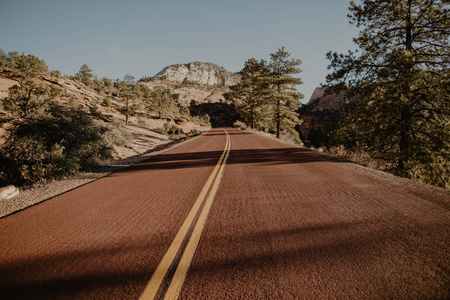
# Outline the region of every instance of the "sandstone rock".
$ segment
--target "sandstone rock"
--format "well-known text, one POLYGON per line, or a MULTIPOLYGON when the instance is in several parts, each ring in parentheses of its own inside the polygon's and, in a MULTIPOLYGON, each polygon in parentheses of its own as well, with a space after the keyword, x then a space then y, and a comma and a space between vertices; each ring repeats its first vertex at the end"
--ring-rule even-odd
POLYGON ((19 190, 15 187, 11 185, 6 187, 0 188, 0 199, 11 199, 19 195, 19 190))
POLYGON ((194 62, 186 64, 178 64, 169 66, 165 68, 155 76, 155 78, 173 81, 180 83, 191 83, 209 86, 220 86, 227 87, 236 84, 240 81, 240 75, 232 73, 223 68, 211 63, 194 62))

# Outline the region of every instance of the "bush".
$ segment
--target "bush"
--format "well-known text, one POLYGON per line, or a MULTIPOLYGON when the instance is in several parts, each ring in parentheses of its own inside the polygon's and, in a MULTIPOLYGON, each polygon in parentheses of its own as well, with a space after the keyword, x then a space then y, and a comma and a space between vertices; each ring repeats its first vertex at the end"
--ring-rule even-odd
POLYGON ((88 170, 104 161, 112 158, 112 146, 105 140, 103 135, 110 130, 105 126, 99 126, 85 113, 79 110, 63 108, 56 105, 51 105, 45 114, 35 118, 25 119, 11 128, 9 136, 0 149, 0 184, 27 185, 44 182, 50 179, 62 178, 68 176, 73 175, 82 170, 88 170))
POLYGON ((107 107, 111 107, 112 105, 111 100, 107 97, 106 96, 101 104, 102 106, 107 107))
POLYGON ((188 133, 188 136, 196 136, 200 134, 200 133, 197 129, 193 128, 195 129, 191 129, 188 133))
POLYGON ((106 123, 102 121, 98 120, 93 120, 97 127, 101 128, 106 127, 106 130, 104 131, 103 138, 106 143, 109 147, 116 146, 127 146, 132 139, 132 135, 126 128, 124 123, 118 120, 114 119, 112 123, 106 123))
POLYGON ((292 142, 301 146, 303 146, 303 143, 300 138, 299 134, 296 130, 292 129, 287 129, 289 130, 281 130, 280 139, 281 140, 288 142, 292 142))
POLYGON ((203 114, 201 115, 193 116, 191 119, 192 122, 197 124, 203 127, 207 127, 211 126, 210 118, 208 114, 203 114))
POLYGON ((237 128, 242 130, 246 130, 248 128, 246 124, 244 122, 240 121, 235 121, 233 125, 233 128, 237 128))

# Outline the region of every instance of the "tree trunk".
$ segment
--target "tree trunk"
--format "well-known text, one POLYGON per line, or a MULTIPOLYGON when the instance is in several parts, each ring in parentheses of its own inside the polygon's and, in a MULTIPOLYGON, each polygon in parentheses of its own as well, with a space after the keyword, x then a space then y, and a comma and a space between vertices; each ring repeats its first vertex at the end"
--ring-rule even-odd
POLYGON ((128 125, 129 115, 129 98, 127 98, 126 105, 126 125, 128 125))
MULTIPOLYGON (((398 164, 398 170, 402 175, 407 169, 407 163, 410 158, 409 156, 410 146, 410 136, 409 129, 411 121, 410 109, 411 97, 411 89, 410 84, 412 80, 412 73, 413 65, 410 60, 406 62, 405 71, 405 75, 403 87, 403 95, 407 100, 407 104, 402 104, 402 108, 400 114, 401 123, 400 126, 399 155, 398 164)), ((408 52, 412 50, 412 25, 411 14, 412 0, 408 0, 407 5, 408 12, 406 16, 405 37, 405 48, 408 52)))
POLYGON ((280 100, 277 100, 276 105, 277 105, 276 122, 276 138, 280 139, 281 129, 281 120, 280 107, 281 103, 280 100))

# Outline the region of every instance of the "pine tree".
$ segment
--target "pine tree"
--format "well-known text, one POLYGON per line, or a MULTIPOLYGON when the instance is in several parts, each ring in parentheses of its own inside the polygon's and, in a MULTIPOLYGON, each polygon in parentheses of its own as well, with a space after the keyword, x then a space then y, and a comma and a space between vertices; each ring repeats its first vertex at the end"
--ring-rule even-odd
POLYGON ((149 107, 150 110, 157 111, 161 120, 163 115, 171 114, 175 113, 177 109, 174 101, 172 97, 172 93, 171 89, 166 87, 160 86, 155 86, 150 94, 151 101, 149 107))
POLYGON ((428 182, 437 182, 443 186, 449 186, 450 131, 449 70, 450 54, 448 42, 450 29, 449 7, 441 0, 363 0, 359 6, 352 1, 350 7, 350 23, 362 28, 358 37, 353 39, 360 49, 345 55, 330 52, 327 55, 331 62, 330 68, 335 71, 328 76, 328 83, 333 84, 349 84, 356 96, 347 106, 346 116, 338 132, 338 140, 348 147, 369 152, 373 157, 385 161, 397 174, 419 178, 428 182))
POLYGON ((296 125, 301 123, 296 112, 295 111, 301 107, 301 103, 297 100, 304 98, 302 94, 298 93, 295 86, 303 83, 301 79, 291 76, 294 74, 298 74, 302 71, 297 67, 302 63, 299 59, 289 59, 290 53, 285 50, 284 46, 275 53, 270 54, 271 58, 269 65, 269 69, 271 76, 272 91, 273 119, 275 123, 276 131, 276 137, 280 138, 281 129, 288 128, 292 128, 296 125))
POLYGON ((3 100, 4 107, 15 115, 21 118, 26 118, 31 116, 40 109, 47 107, 51 100, 61 95, 64 92, 58 87, 37 82, 33 80, 21 79, 19 85, 15 85, 9 88, 9 96, 3 100))
POLYGON ((130 102, 139 97, 138 91, 136 87, 135 78, 134 76, 127 74, 124 78, 124 80, 119 84, 118 88, 119 92, 118 91, 119 96, 125 99, 125 106, 124 113, 126 117, 126 125, 128 125, 129 120, 129 116, 132 114, 135 107, 130 105, 130 102))
POLYGON ((76 75, 80 77, 81 82, 87 86, 90 86, 92 83, 92 78, 94 77, 92 71, 87 64, 83 64, 80 69, 78 73, 76 75))
POLYGON ((231 91, 225 94, 225 98, 233 103, 237 111, 243 118, 246 124, 250 126, 253 130, 257 124, 262 122, 265 116, 263 106, 267 105, 269 101, 268 96, 270 92, 269 89, 269 78, 270 74, 268 69, 267 64, 264 60, 257 61, 256 59, 252 58, 245 62, 244 68, 240 72, 241 76, 241 81, 237 84, 230 87, 231 91))
POLYGON ((7 54, 0 48, 0 72, 10 73, 22 79, 29 79, 36 76, 44 73, 48 71, 48 67, 44 60, 42 60, 37 57, 33 55, 25 55, 24 53, 20 54, 19 52, 15 51, 10 52, 7 54))

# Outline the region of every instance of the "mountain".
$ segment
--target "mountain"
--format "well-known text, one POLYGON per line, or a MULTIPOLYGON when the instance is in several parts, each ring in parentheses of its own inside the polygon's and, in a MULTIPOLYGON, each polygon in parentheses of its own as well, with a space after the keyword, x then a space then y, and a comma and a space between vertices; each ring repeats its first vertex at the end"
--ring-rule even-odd
POLYGON ((340 108, 345 98, 346 90, 342 89, 337 93, 328 91, 326 87, 317 87, 313 93, 307 105, 312 111, 336 110, 340 108))
POLYGON ((331 90, 325 86, 316 88, 307 104, 302 107, 300 111, 300 117, 303 122, 300 126, 299 130, 302 138, 306 145, 312 145, 317 147, 325 145, 328 143, 327 131, 331 128, 336 125, 340 118, 340 109, 346 97, 347 89, 342 89, 338 91, 331 90))
POLYGON ((225 102, 223 94, 229 91, 229 86, 237 84, 240 81, 241 75, 230 72, 223 68, 212 63, 194 62, 184 64, 177 64, 168 66, 154 76, 141 78, 139 81, 152 89, 156 86, 162 86, 169 87, 172 91, 174 100, 181 106, 188 107, 193 103, 199 104, 206 103, 221 103, 225 102))
POLYGON ((159 79, 163 79, 180 83, 195 84, 211 87, 228 87, 237 84, 240 80, 240 75, 232 73, 227 70, 212 63, 194 62, 184 64, 177 64, 169 66, 165 68, 153 77, 159 79))

